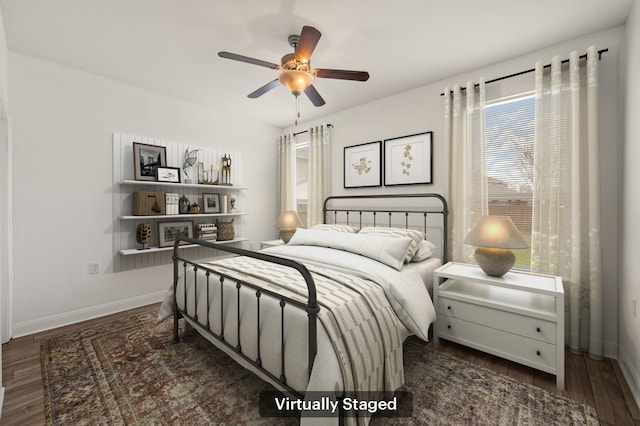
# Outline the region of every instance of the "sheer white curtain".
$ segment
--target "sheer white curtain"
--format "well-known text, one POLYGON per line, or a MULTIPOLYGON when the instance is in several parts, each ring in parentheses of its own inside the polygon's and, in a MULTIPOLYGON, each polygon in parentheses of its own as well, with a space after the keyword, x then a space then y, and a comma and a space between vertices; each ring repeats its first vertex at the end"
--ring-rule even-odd
POLYGON ((280 136, 279 144, 280 156, 280 212, 287 211, 296 211, 296 144, 294 134, 285 134, 280 136))
POLYGON ((488 214, 487 176, 484 157, 485 149, 485 84, 482 79, 477 86, 468 81, 464 92, 459 85, 445 89, 444 115, 445 119, 444 133, 449 163, 449 203, 451 214, 449 238, 449 260, 474 264, 473 253, 474 248, 464 244, 464 240, 469 230, 480 216, 488 214))
POLYGON ((323 223, 323 213, 322 211, 324 198, 329 195, 330 187, 330 152, 331 130, 329 125, 324 124, 319 126, 315 126, 309 129, 309 149, 308 192, 307 228, 317 224, 323 223))
POLYGON ((562 64, 560 57, 554 57, 550 69, 540 62, 536 64, 535 88, 536 106, 534 153, 534 174, 531 261, 531 269, 536 272, 558 275, 563 278, 567 313, 565 317, 566 333, 571 351, 586 349, 592 358, 604 357, 601 249, 600 187, 598 127, 598 54, 595 47, 589 47, 586 60, 580 59, 577 52, 571 52, 569 64, 562 64))

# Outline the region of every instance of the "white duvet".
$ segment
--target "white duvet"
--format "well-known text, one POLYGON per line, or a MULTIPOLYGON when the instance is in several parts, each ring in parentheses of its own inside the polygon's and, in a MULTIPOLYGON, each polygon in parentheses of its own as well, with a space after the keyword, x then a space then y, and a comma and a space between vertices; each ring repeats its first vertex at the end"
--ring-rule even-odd
POLYGON ((263 252, 329 268, 353 274, 360 277, 378 283, 383 289, 394 311, 404 326, 413 334, 428 342, 428 330, 431 323, 435 321, 436 313, 423 279, 417 268, 404 268, 397 270, 372 259, 345 251, 315 246, 293 246, 286 245, 267 248, 263 252))
MULTIPOLYGON (((353 274, 377 283, 382 287, 392 308, 397 315, 403 339, 413 334, 427 342, 429 326, 435 319, 435 309, 418 268, 405 267, 398 270, 369 258, 345 251, 315 246, 292 246, 287 245, 263 249, 265 253, 290 258, 302 262, 353 274)), ((306 349, 307 345, 306 324, 306 312, 292 309, 287 312, 287 324, 297 324, 287 329, 285 357, 287 361, 287 383, 302 394, 306 391, 333 392, 339 395, 343 388, 342 377, 338 361, 322 325, 318 321, 318 350, 310 377, 307 376, 306 349)), ((261 327, 260 350, 263 367, 278 377, 280 373, 280 356, 279 343, 280 339, 279 310, 276 302, 270 309, 268 305, 262 308, 264 318, 271 317, 273 324, 267 322, 261 327)), ((247 317, 241 325, 241 337, 240 342, 234 341, 236 334, 234 312, 226 312, 224 324, 225 335, 232 345, 241 343, 243 352, 251 358, 257 353, 255 322, 252 312, 244 313, 247 317)), ((193 302, 195 295, 188 289, 187 305, 197 304, 198 322, 189 321, 193 327, 207 337, 203 330, 207 315, 206 310, 200 302, 193 302)), ((213 338, 208 337, 209 340, 244 366, 278 387, 274 382, 213 338)), ((338 419, 304 418, 301 424, 334 424, 338 419)), ((172 290, 161 307, 161 313, 171 312, 173 301, 172 290)), ((252 292, 247 291, 241 297, 244 306, 254 304, 255 298, 252 292)), ((213 331, 220 326, 219 312, 212 312, 209 317, 213 331)), ((180 296, 185 289, 180 278, 178 290, 180 296)), ((184 308, 183 297, 178 296, 179 307, 184 308)), ((233 297, 235 289, 229 285, 229 297, 233 297)), ((215 269, 215 262, 204 265, 215 269)), ((229 299, 225 289, 225 301, 229 299)))

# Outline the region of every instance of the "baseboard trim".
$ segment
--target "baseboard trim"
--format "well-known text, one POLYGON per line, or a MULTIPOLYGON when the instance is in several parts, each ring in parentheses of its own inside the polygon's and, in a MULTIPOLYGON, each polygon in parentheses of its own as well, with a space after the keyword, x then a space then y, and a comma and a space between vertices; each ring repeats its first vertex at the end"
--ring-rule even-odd
POLYGON ((629 388, 638 407, 640 407, 640 373, 633 368, 633 364, 630 359, 624 351, 619 351, 618 358, 618 363, 624 376, 629 388))
POLYGON ((19 323, 14 323, 13 338, 20 337, 56 328, 73 324, 92 319, 159 302, 163 300, 167 290, 122 300, 95 306, 84 308, 31 321, 19 323))
POLYGON ((0 387, 0 418, 2 418, 2 410, 4 401, 5 391, 5 387, 0 387))
POLYGON ((618 350, 617 343, 618 342, 612 342, 605 340, 604 343, 604 354, 605 358, 617 359, 618 350))

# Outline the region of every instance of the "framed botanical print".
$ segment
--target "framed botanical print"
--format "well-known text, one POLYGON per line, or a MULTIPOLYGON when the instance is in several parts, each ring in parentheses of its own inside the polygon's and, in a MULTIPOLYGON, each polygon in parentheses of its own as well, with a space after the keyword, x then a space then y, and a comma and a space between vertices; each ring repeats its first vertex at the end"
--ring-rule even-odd
POLYGON ((381 185, 382 158, 381 141, 377 141, 346 147, 344 149, 344 188, 376 187, 381 185))
POLYGON ((417 134, 389 139, 384 140, 384 186, 416 184, 432 184, 433 149, 432 132, 425 132, 417 134))
POLYGON ((148 181, 156 181, 157 177, 157 168, 162 166, 166 168, 166 147, 141 143, 139 142, 133 142, 134 166, 135 180, 148 181))

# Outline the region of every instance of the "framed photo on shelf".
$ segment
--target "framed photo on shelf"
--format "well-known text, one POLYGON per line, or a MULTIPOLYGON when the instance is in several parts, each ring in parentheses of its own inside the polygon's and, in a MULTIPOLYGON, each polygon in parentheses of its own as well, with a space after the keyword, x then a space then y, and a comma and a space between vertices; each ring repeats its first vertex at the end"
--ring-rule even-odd
POLYGON ((344 188, 376 187, 381 185, 382 165, 382 158, 381 141, 378 141, 346 147, 344 149, 344 188))
POLYGON ((425 132, 417 134, 389 139, 384 140, 384 186, 416 184, 432 184, 433 153, 432 132, 425 132))
POLYGON ((166 167, 166 147, 141 143, 139 142, 133 142, 134 166, 135 180, 148 181, 157 181, 157 167, 166 167))
POLYGON ((221 211, 220 199, 220 195, 216 193, 202 193, 203 201, 203 213, 220 213, 221 211))
POLYGON ((158 166, 156 169, 156 177, 158 182, 181 183, 181 169, 178 167, 174 167, 158 166))
MULTIPOLYGON (((184 237, 193 238, 193 221, 189 220, 178 220, 174 221, 162 221, 158 222, 158 247, 166 247, 173 246, 177 238, 182 236, 184 237)), ((180 243, 184 245, 188 243, 180 243)))

